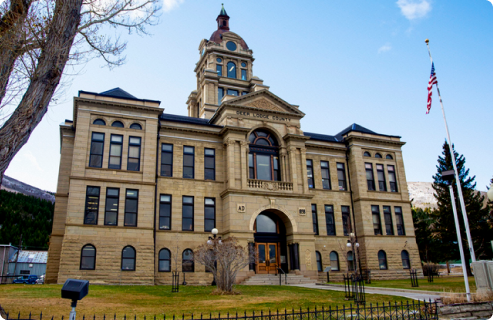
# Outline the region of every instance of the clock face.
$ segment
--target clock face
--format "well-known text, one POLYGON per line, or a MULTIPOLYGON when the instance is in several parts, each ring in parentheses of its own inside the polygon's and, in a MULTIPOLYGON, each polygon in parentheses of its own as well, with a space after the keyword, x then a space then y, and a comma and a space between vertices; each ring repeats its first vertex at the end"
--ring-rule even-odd
POLYGON ((231 51, 235 51, 237 47, 235 43, 231 41, 228 41, 226 44, 227 49, 231 51))

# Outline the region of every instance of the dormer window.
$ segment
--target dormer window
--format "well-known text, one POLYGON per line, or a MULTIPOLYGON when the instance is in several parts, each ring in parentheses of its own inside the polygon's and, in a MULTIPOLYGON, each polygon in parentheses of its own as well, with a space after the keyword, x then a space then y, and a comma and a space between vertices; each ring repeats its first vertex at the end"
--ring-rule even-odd
POLYGON ((227 76, 228 78, 232 78, 236 79, 236 64, 233 62, 228 62, 227 67, 227 76))
POLYGON ((249 147, 250 151, 249 156, 249 178, 251 179, 280 181, 281 179, 280 173, 279 152, 279 146, 273 135, 269 132, 261 130, 256 130, 249 135, 249 147))

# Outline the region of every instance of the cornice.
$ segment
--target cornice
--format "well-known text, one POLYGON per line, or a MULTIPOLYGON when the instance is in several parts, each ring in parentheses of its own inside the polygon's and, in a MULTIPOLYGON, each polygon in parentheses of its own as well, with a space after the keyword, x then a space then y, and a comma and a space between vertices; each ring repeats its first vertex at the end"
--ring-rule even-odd
POLYGON ((214 130, 210 130, 202 129, 194 127, 188 127, 174 126, 166 124, 163 124, 163 121, 167 121, 161 119, 161 127, 159 133, 163 133, 163 129, 167 130, 185 132, 200 133, 205 134, 220 135, 222 131, 221 128, 217 128, 214 130))
POLYGON ((227 133, 239 133, 244 134, 248 133, 251 129, 250 128, 246 128, 234 126, 224 126, 220 132, 218 133, 222 136, 223 136, 227 133))
MULTIPOLYGON (((76 176, 72 175, 68 177, 72 180, 96 181, 100 182, 117 183, 125 183, 139 185, 149 185, 154 186, 157 184, 154 182, 148 182, 129 180, 120 179, 100 178, 87 177, 81 176, 76 176)), ((90 168, 93 169, 95 168, 90 168)))
POLYGON ((145 106, 138 105, 104 100, 100 100, 90 99, 86 98, 74 97, 74 103, 73 122, 73 126, 76 127, 78 110, 79 106, 79 103, 85 103, 95 105, 103 105, 116 107, 130 109, 134 109, 142 111, 146 111, 157 114, 157 118, 159 118, 159 115, 163 113, 164 108, 145 106))
POLYGON ((302 135, 295 134, 289 133, 283 137, 286 142, 289 142, 290 140, 297 141, 305 141, 305 142, 310 139, 310 137, 302 135))
POLYGON ((388 199, 384 199, 365 197, 356 197, 352 200, 355 202, 363 201, 372 202, 387 202, 398 203, 407 204, 411 204, 411 201, 401 200, 388 199))
MULTIPOLYGON (((308 148, 321 149, 327 150, 340 151, 345 152, 346 150, 346 148, 344 144, 339 142, 340 146, 331 145, 327 144, 323 144, 313 143, 313 139, 312 141, 308 140, 309 141, 305 142, 305 146, 308 148)), ((330 143, 335 143, 333 142, 327 142, 330 143)))
POLYGON ((316 195, 312 194, 289 193, 275 192, 263 190, 255 191, 256 190, 233 189, 227 189, 220 193, 221 198, 225 198, 226 196, 233 195, 243 195, 247 194, 257 196, 270 196, 280 198, 297 198, 309 200, 313 198, 316 195))
POLYGON ((389 140, 385 139, 380 139, 375 137, 359 136, 351 136, 347 137, 346 135, 345 139, 349 142, 351 143, 353 140, 356 141, 365 141, 374 142, 378 143, 395 145, 402 146, 406 144, 406 142, 389 140))
POLYGON ((102 225, 82 224, 70 223, 66 223, 65 226, 72 227, 81 227, 100 228, 107 228, 112 229, 117 228, 121 229, 134 230, 155 230, 151 227, 142 227, 118 226, 102 225))

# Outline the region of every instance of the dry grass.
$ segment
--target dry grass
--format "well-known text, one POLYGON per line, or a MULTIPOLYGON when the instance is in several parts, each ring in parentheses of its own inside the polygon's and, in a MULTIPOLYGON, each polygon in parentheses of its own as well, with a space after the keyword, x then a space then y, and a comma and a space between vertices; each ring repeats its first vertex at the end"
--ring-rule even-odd
MULTIPOLYGON (((462 293, 455 293, 449 292, 451 293, 444 293, 442 296, 442 301, 444 305, 452 304, 465 303, 467 302, 467 298, 466 294, 462 293)), ((471 296, 471 302, 488 302, 493 301, 493 292, 489 292, 491 293, 472 293, 471 296)))
MULTIPOLYGON (((349 306, 349 302, 344 300, 344 292, 331 291, 284 286, 238 286, 234 289, 242 293, 237 295, 221 295, 213 294, 214 287, 186 286, 180 286, 180 293, 171 293, 171 286, 105 286, 91 285, 88 296, 78 303, 77 309, 78 315, 96 315, 100 317, 105 314, 111 317, 116 313, 117 317, 122 318, 124 314, 140 317, 157 315, 161 320, 164 314, 168 316, 184 314, 189 317, 192 313, 196 316, 221 313, 222 314, 248 313, 272 310, 277 310, 322 307, 349 306)), ((27 317, 31 311, 36 320, 40 312, 43 312, 43 318, 54 316, 59 319, 62 315, 66 317, 70 311, 70 301, 60 298, 61 285, 1 285, 0 290, 0 303, 11 315, 15 315, 19 312, 27 317)), ((405 298, 381 295, 367 295, 367 303, 405 301, 405 298)))

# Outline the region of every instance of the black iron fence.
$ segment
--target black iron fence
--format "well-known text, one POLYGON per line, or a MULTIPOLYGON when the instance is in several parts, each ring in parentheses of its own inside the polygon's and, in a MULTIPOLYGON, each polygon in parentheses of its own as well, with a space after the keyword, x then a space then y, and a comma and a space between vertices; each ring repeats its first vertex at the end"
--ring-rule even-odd
MULTIPOLYGON (((379 304, 370 304, 363 307, 350 305, 351 306, 320 308, 309 309, 304 310, 286 309, 266 312, 262 311, 249 314, 245 313, 225 314, 218 313, 217 315, 209 314, 173 316, 136 316, 118 315, 106 316, 108 315, 90 316, 82 315, 77 316, 77 320, 175 320, 283 320, 340 320, 344 319, 357 320, 370 320, 374 319, 383 320, 406 320, 427 319, 434 320, 438 318, 437 302, 431 301, 415 301, 403 303, 391 302, 379 304)), ((22 317, 20 313, 15 315, 6 314, 6 320, 68 320, 68 317, 47 317, 42 314, 36 316, 22 317)))

